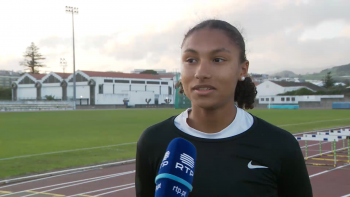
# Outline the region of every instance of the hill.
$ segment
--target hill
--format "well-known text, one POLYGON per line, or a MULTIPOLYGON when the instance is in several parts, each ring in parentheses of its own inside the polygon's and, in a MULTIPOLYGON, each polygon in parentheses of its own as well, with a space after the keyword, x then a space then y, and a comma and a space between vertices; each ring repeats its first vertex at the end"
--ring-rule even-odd
POLYGON ((283 71, 276 73, 270 76, 282 77, 282 78, 286 77, 286 78, 290 77, 294 78, 292 77, 298 77, 298 75, 291 71, 286 70, 284 71, 283 71))
POLYGON ((307 80, 322 80, 328 72, 331 72, 332 77, 337 81, 341 81, 343 82, 349 80, 350 80, 350 62, 349 64, 338 66, 326 69, 323 70, 318 73, 309 74, 301 75, 295 74, 294 72, 290 71, 284 71, 276 73, 270 76, 289 77, 296 77, 307 80))
POLYGON ((338 66, 333 67, 328 69, 325 69, 318 73, 303 75, 302 76, 303 79, 314 79, 319 80, 323 79, 325 75, 329 72, 331 72, 332 77, 336 80, 340 80, 341 81, 347 78, 349 79, 350 77, 350 62, 349 64, 338 66))

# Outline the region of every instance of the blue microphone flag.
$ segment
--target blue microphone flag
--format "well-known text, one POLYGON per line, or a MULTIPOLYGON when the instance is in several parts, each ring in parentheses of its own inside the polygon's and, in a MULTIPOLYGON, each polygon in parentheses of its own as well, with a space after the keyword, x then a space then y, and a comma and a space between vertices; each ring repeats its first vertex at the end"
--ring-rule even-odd
POLYGON ((194 145, 188 141, 182 138, 175 138, 170 142, 168 146, 161 164, 159 170, 158 174, 155 180, 156 184, 156 188, 155 197, 187 197, 192 190, 192 184, 194 175, 196 158, 197 154, 196 149, 194 145))

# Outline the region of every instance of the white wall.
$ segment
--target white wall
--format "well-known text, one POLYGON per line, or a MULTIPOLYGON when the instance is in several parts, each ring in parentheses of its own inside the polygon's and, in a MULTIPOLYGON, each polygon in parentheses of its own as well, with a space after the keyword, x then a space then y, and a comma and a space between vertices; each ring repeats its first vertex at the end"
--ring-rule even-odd
MULTIPOLYGON (((89 98, 90 96, 90 88, 87 84, 87 82, 77 82, 76 85, 76 97, 77 99, 82 98, 89 98)), ((68 87, 67 88, 67 96, 69 99, 73 98, 73 83, 69 83, 68 87)))
POLYGON ((35 89, 34 84, 31 84, 27 85, 18 85, 17 94, 17 98, 18 100, 23 99, 36 99, 36 87, 35 89))
POLYGON ((113 83, 104 83, 103 86, 103 93, 106 94, 113 94, 113 83))
POLYGON ((97 105, 101 105, 120 104, 124 104, 123 100, 125 99, 123 98, 127 98, 129 97, 128 93, 124 94, 98 94, 96 95, 95 104, 97 105))
POLYGON ((257 86, 257 98, 262 97, 260 96, 275 95, 282 93, 286 92, 285 91, 284 87, 278 85, 270 81, 265 81, 257 86))
POLYGON ((163 95, 164 94, 168 95, 168 85, 162 85, 161 88, 161 92, 159 93, 163 95))
POLYGON ((131 91, 145 91, 145 84, 139 84, 141 85, 136 84, 138 85, 134 84, 131 84, 131 91))
POLYGON ((155 95, 156 94, 160 94, 160 90, 159 86, 161 85, 157 85, 147 84, 146 90, 149 91, 153 91, 155 95))
POLYGON ((271 106, 273 104, 298 104, 298 102, 320 102, 322 98, 344 98, 344 95, 307 95, 303 96, 261 96, 259 99, 259 104, 269 104, 270 102, 271 106), (274 101, 271 100, 271 98, 274 98, 274 101), (282 101, 282 98, 284 98, 284 101, 282 101), (289 98, 289 101, 287 101, 287 98, 289 98), (269 101, 267 101, 267 99, 268 97, 269 101), (293 99, 294 97, 295 101, 293 101, 293 99), (263 98, 263 102, 262 100, 263 98))
POLYGON ((55 97, 55 99, 62 99, 62 86, 61 88, 60 83, 52 83, 50 84, 42 84, 41 95, 42 98, 45 98, 46 94, 47 96, 51 96, 50 95, 55 97))
POLYGON ((121 84, 115 83, 115 94, 118 93, 123 93, 128 92, 130 88, 130 84, 121 84))
POLYGON ((129 92, 129 105, 142 104, 147 104, 145 100, 146 99, 151 99, 151 100, 150 104, 154 104, 155 99, 154 94, 153 92, 140 91, 134 92, 129 92))
MULTIPOLYGON (((101 77, 97 77, 93 78, 96 82, 95 91, 95 104, 99 105, 118 104, 123 104, 124 97, 129 99, 129 105, 142 104, 146 104, 145 99, 151 98, 150 104, 154 104, 155 99, 155 95, 161 94, 159 100, 159 104, 164 103, 164 100, 167 96, 173 100, 174 91, 173 86, 173 81, 169 79, 159 80, 145 80, 146 84, 117 83, 104 83, 104 79, 108 79, 101 77), (148 84, 147 81, 168 82, 168 85, 152 84, 148 84), (99 94, 99 85, 103 84, 104 90, 103 94, 99 94), (168 86, 172 87, 172 95, 168 95, 168 86), (160 87, 162 88, 162 92, 160 94, 160 87), (114 95, 113 92, 113 84, 114 84, 114 95), (131 92, 130 89, 130 84, 131 86, 131 92), (146 90, 144 89, 146 85, 146 90)), ((137 81, 137 79, 132 79, 124 78, 121 80, 129 80, 130 82, 133 80, 137 81)), ((109 79, 113 79, 113 81, 118 78, 107 78, 109 79)))

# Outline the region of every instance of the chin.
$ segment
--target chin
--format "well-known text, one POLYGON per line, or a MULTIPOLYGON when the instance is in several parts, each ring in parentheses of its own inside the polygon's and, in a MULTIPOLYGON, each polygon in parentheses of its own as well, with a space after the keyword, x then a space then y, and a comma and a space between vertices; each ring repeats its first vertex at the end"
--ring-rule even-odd
POLYGON ((192 106, 194 106, 204 109, 208 110, 212 110, 216 109, 220 107, 220 104, 217 102, 210 101, 206 101, 200 100, 202 101, 192 101, 192 106))

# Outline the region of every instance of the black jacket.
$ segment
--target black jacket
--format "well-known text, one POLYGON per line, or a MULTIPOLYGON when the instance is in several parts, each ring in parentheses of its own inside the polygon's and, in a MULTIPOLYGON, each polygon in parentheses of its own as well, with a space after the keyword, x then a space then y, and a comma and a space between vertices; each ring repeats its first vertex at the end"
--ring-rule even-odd
POLYGON ((270 124, 254 116, 254 123, 250 129, 239 135, 223 139, 204 139, 195 137, 187 134, 179 130, 174 124, 175 115, 171 118, 147 128, 142 134, 137 144, 136 169, 136 175, 135 180, 137 197, 150 197, 154 196, 156 186, 154 182, 169 142, 174 138, 181 137, 191 142, 197 148, 197 158, 195 169, 193 184, 193 190, 188 197, 258 197, 282 196, 299 197, 312 197, 312 190, 309 177, 302 152, 297 141, 293 135, 286 131, 270 124), (262 168, 258 166, 268 167, 262 168))

